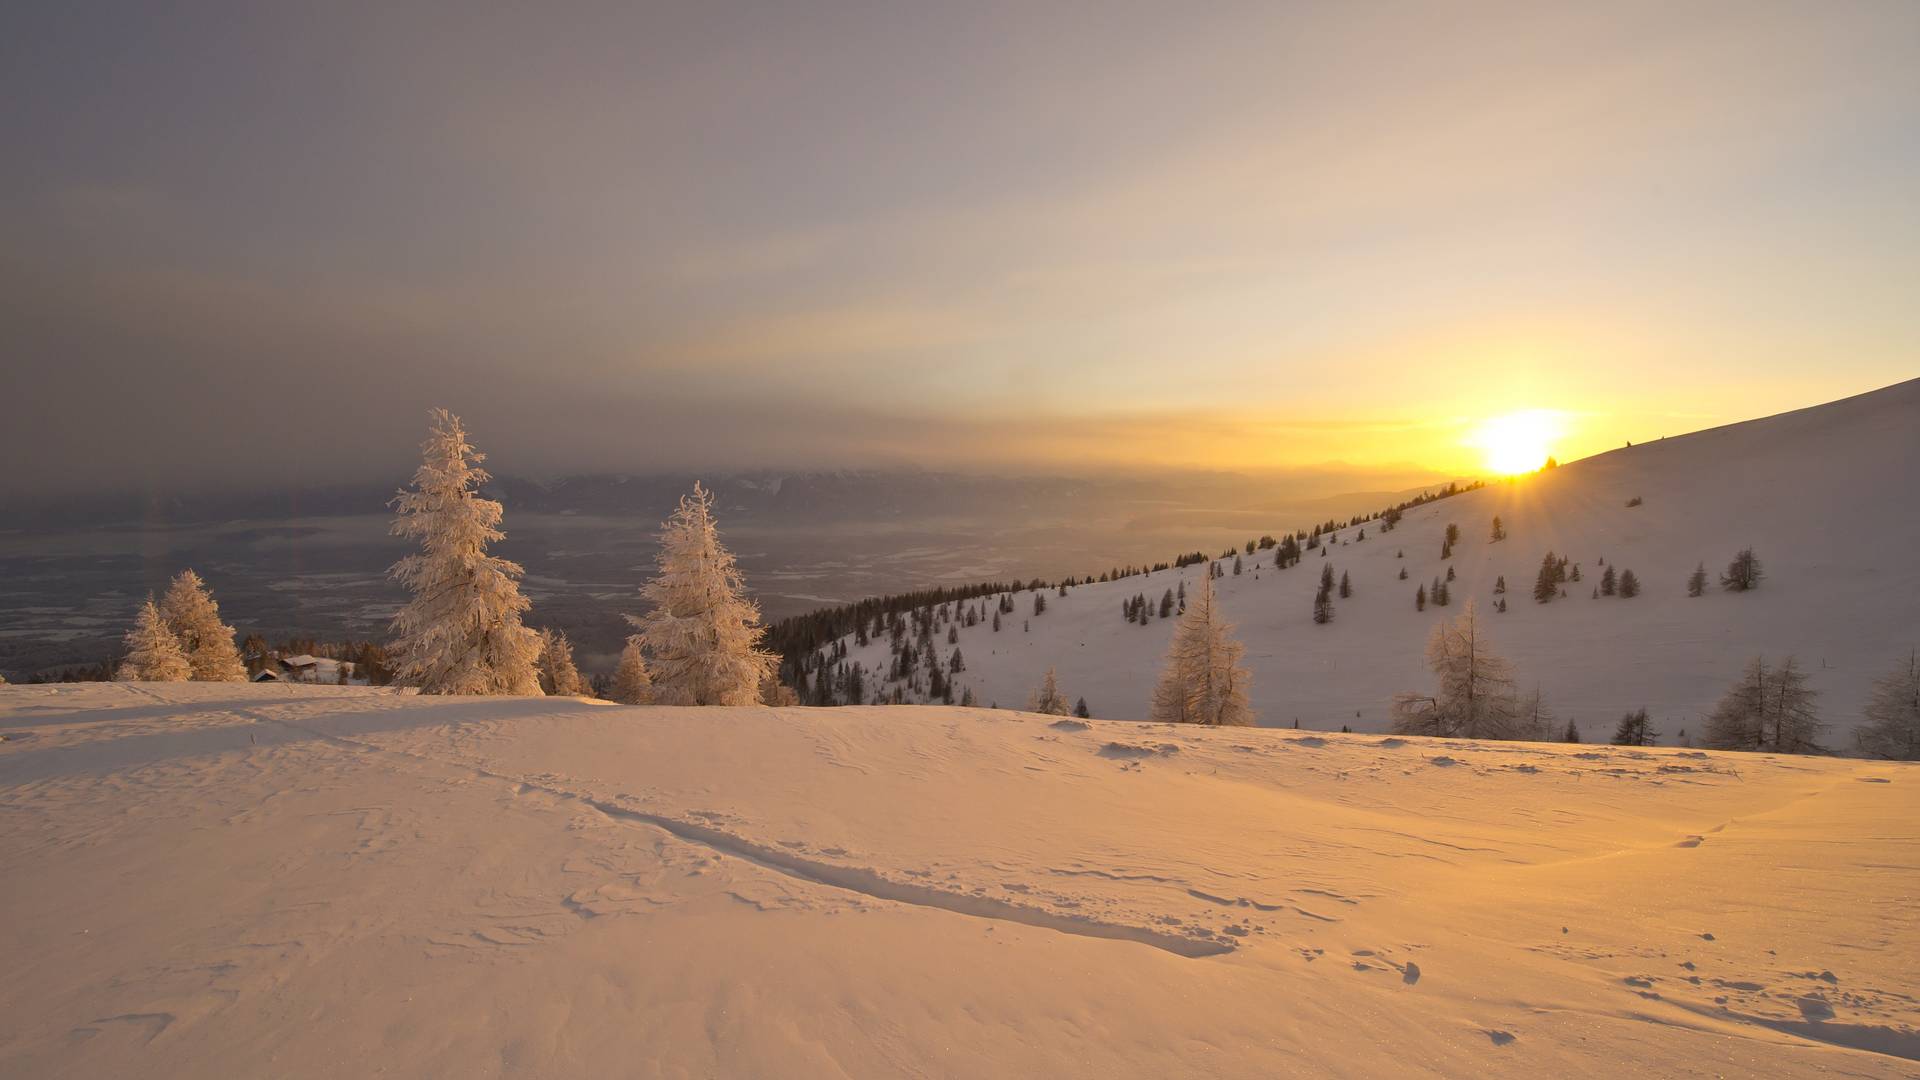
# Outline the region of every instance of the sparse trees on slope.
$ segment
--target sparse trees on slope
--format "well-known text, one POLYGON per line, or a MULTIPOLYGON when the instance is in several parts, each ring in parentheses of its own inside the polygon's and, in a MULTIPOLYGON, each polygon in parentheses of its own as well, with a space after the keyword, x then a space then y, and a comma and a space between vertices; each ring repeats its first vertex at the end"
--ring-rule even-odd
POLYGON ((1066 700, 1058 688, 1055 669, 1050 666, 1045 673, 1042 684, 1032 695, 1029 705, 1029 711, 1047 715, 1068 715, 1071 710, 1066 700))
POLYGON ((1764 576, 1762 565, 1755 555, 1752 548, 1741 550, 1728 565, 1720 578, 1723 588, 1729 591, 1746 591, 1757 588, 1764 576))
POLYGON ((1726 693, 1706 722, 1705 745, 1711 749, 1760 751, 1782 753, 1820 753, 1816 739, 1823 725, 1813 708, 1814 692, 1806 684, 1806 678, 1791 656, 1770 670, 1762 656, 1751 659, 1739 682, 1726 693))
POLYGON ((1913 761, 1920 760, 1920 652, 1910 651, 1909 656, 1894 670, 1875 682, 1864 712, 1866 721, 1855 733, 1857 748, 1863 756, 1882 759, 1913 761))
POLYGON ((127 655, 116 675, 118 681, 168 682, 187 681, 192 673, 190 662, 175 636, 167 625, 150 595, 143 604, 134 626, 125 637, 127 655))
POLYGON ((1215 726, 1251 726, 1255 721, 1248 701, 1249 673, 1239 665, 1245 649, 1232 635, 1232 628, 1219 611, 1212 581, 1203 579, 1199 596, 1187 606, 1176 627, 1164 667, 1153 694, 1152 720, 1173 723, 1192 723, 1215 726))
POLYGON ((745 584, 732 555, 719 542, 712 512, 712 494, 696 483, 692 494, 681 498, 678 509, 661 528, 657 575, 642 588, 642 596, 654 604, 645 617, 630 616, 653 668, 655 702, 676 705, 751 705, 761 702, 760 684, 774 672, 778 658, 756 647, 762 633, 758 606, 744 596, 745 584))
POLYGON ((1392 703, 1393 730, 1405 734, 1492 739, 1524 738, 1531 734, 1523 721, 1511 665, 1493 652, 1472 600, 1468 600, 1460 617, 1436 625, 1428 645, 1428 663, 1440 682, 1436 694, 1401 693, 1392 703))
POLYGON ((430 413, 432 429, 411 488, 392 500, 397 514, 392 533, 420 542, 423 550, 396 563, 390 573, 414 594, 393 620, 394 682, 432 695, 539 694, 535 667, 540 647, 538 635, 520 621, 531 603, 520 594, 516 580, 525 573, 518 564, 487 554, 487 545, 503 538, 501 503, 480 497, 476 489, 489 478, 457 417, 442 408, 430 413))
POLYGON ((222 623, 218 609, 203 581, 189 568, 176 576, 158 606, 162 618, 179 643, 189 662, 192 680, 214 682, 245 682, 249 674, 234 644, 234 629, 222 623))
POLYGON ((539 630, 541 651, 537 672, 541 690, 546 694, 557 696, 579 696, 586 693, 586 688, 574 661, 570 643, 564 632, 550 628, 539 630))

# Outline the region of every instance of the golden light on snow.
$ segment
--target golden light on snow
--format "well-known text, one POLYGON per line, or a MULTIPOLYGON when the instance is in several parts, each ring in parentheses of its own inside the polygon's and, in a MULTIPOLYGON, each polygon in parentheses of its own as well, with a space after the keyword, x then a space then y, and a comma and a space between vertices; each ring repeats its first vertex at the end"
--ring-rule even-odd
POLYGON ((1487 468, 1504 476, 1535 471, 1543 465, 1550 453, 1554 442, 1562 433, 1560 414, 1552 410, 1532 409, 1514 412, 1486 419, 1474 431, 1468 442, 1482 451, 1487 468))

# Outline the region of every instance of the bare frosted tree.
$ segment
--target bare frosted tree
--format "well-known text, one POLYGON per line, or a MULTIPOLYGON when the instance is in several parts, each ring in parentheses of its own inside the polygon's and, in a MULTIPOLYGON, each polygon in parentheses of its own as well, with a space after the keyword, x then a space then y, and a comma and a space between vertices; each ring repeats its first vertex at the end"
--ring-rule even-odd
POLYGON ((1910 651, 1909 656, 1897 667, 1875 682, 1864 711, 1866 723, 1855 731, 1856 747, 1862 755, 1873 758, 1912 761, 1920 760, 1920 651, 1910 651))
POLYGON ((1807 685, 1805 676, 1791 656, 1772 669, 1761 656, 1750 660, 1740 680, 1725 694, 1707 720, 1703 742, 1708 748, 1786 753, 1816 753, 1822 751, 1816 740, 1823 724, 1813 707, 1814 692, 1807 685))
POLYGON ((188 659, 194 681, 223 682, 245 682, 247 671, 235 645, 233 627, 222 624, 219 611, 205 584, 192 569, 186 569, 175 577, 159 604, 160 614, 179 642, 188 659))
POLYGON ((410 488, 392 500, 397 514, 392 533, 418 541, 423 551, 397 562, 390 573, 413 593, 413 599, 397 614, 392 623, 395 685, 417 687, 420 693, 452 695, 540 694, 536 668, 540 637, 520 621, 530 604, 516 585, 524 571, 518 564, 487 554, 487 545, 504 538, 501 503, 480 497, 476 489, 490 477, 480 466, 485 457, 470 445, 459 419, 443 408, 430 412, 431 434, 422 445, 423 460, 410 488))
POLYGON ((1723 588, 1729 591, 1747 591, 1758 587, 1764 576, 1763 566, 1751 547, 1740 551, 1729 563, 1720 580, 1723 588))
POLYGON ((1469 598, 1460 617, 1437 624, 1429 640, 1427 658, 1439 684, 1435 694, 1403 693, 1395 697, 1391 709, 1393 730, 1405 734, 1491 739, 1536 738, 1530 718, 1524 717, 1511 665, 1493 652, 1488 637, 1478 621, 1476 604, 1469 598))
POLYGON ((643 705, 652 703, 652 679, 638 637, 629 637, 621 654, 614 674, 610 692, 614 701, 629 705, 643 705))
POLYGON ((153 599, 150 595, 143 604, 134 626, 124 638, 128 654, 116 673, 117 681, 170 682, 188 681, 192 674, 191 665, 178 640, 167 626, 153 599))
POLYGON ((1036 689, 1029 702, 1028 711, 1049 715, 1069 715, 1071 708, 1058 687, 1055 669, 1049 666, 1044 676, 1041 686, 1036 689))
POLYGON ((1540 689, 1537 685, 1533 690, 1518 700, 1513 738, 1528 741, 1551 741, 1554 737, 1554 726, 1557 721, 1556 714, 1547 704, 1540 689))
POLYGON ((752 705, 762 702, 761 684, 777 670, 777 658, 757 647, 763 633, 758 606, 745 596, 745 583, 732 554, 718 541, 712 494, 697 483, 691 495, 682 497, 677 510, 661 528, 656 576, 643 587, 641 595, 654 605, 646 616, 630 617, 653 669, 655 703, 675 705, 752 705))
POLYGON ((1763 658, 1756 656, 1750 660, 1740 680, 1724 695, 1706 721, 1703 743, 1707 748, 1725 750, 1760 750, 1765 748, 1764 715, 1771 674, 1763 658))
POLYGON ((1251 675, 1240 663, 1245 649, 1232 635, 1232 625, 1220 614, 1211 577, 1203 575, 1200 591, 1179 619, 1152 702, 1152 718, 1159 722, 1192 723, 1214 726, 1251 726, 1255 719, 1247 698, 1251 675))

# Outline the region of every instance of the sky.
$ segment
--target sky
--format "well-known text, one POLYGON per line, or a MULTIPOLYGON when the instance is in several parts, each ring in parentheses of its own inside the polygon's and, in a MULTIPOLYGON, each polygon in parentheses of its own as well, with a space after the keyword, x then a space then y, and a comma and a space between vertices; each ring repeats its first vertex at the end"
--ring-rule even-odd
POLYGON ((1520 409, 1549 417, 1560 458, 1829 400, 1920 376, 1920 3, 1411 4, 823 3, 13 4, 0 11, 0 416, 0 493, 237 485, 405 474, 431 405, 454 408, 502 472, 899 465, 994 470, 1416 466, 1454 474, 1484 469, 1483 422, 1520 409))

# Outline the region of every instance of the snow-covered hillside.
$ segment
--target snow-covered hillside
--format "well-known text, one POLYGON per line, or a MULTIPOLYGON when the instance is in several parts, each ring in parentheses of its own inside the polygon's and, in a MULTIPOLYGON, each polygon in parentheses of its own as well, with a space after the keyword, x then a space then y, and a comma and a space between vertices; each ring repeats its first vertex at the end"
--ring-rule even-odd
MULTIPOLYGON (((1588 739, 1605 738, 1622 712, 1647 707, 1666 743, 1693 732, 1750 657, 1794 655, 1809 671, 1834 745, 1844 746, 1871 684, 1920 642, 1920 379, 1828 405, 1626 448, 1409 510, 1391 533, 1372 523, 1340 531, 1324 556, 1313 550, 1293 569, 1274 571, 1272 550, 1244 556, 1244 573, 1218 581, 1223 606, 1247 646, 1254 707, 1263 725, 1384 731, 1393 692, 1430 687, 1423 649, 1431 627, 1473 597, 1487 615, 1497 650, 1515 662, 1523 687, 1538 686, 1563 719, 1575 719, 1588 739), (1537 605, 1530 593, 1547 551, 1570 557, 1583 574, 1564 599, 1537 605), (1720 590, 1717 575, 1738 550, 1754 548, 1768 574, 1760 589, 1738 594, 1720 590), (1333 621, 1315 625, 1312 601, 1325 563, 1351 579, 1353 596, 1336 600, 1333 621), (1636 574, 1643 591, 1633 599, 1589 596, 1603 572, 1602 562, 1636 574), (1416 611, 1415 590, 1454 570, 1450 606, 1416 611), (1687 578, 1701 562, 1716 581, 1704 597, 1688 597, 1687 578), (1441 560, 1444 531, 1451 522, 1462 536, 1450 560, 1441 560), (1505 576, 1508 611, 1494 612, 1496 580, 1505 576), (1506 540, 1490 540, 1495 516, 1505 524, 1506 540)), ((1122 604, 1139 592, 1156 606, 1166 589, 1197 583, 1204 565, 1047 593, 1045 614, 1032 618, 1033 595, 1022 592, 997 633, 986 623, 957 630, 966 670, 955 677, 956 693, 970 686, 979 703, 1022 708, 1050 665, 1069 700, 1084 695, 1095 717, 1143 718, 1174 621, 1126 622, 1122 604)), ((891 659, 885 638, 860 648, 848 637, 848 659, 885 676, 891 659)), ((1276 520, 1268 531, 1277 536, 1310 523, 1276 520)), ((944 665, 953 648, 943 629, 935 641, 944 665)))
POLYGON ((1592 1076, 1907 1076, 1920 1060, 1920 973, 1914 966, 1920 766, 1843 760, 1168 727, 948 708, 626 709, 567 699, 428 699, 363 688, 196 684, 0 687, 1 1075, 16 1076, 1592 1076))

